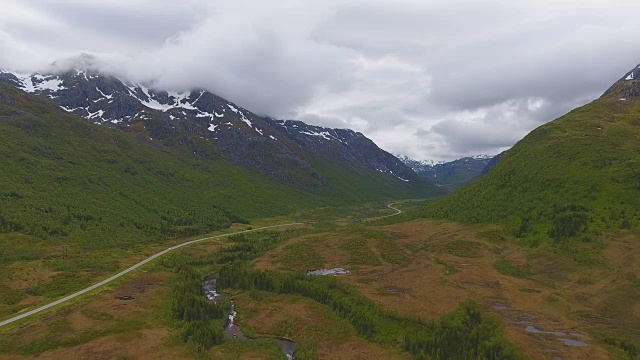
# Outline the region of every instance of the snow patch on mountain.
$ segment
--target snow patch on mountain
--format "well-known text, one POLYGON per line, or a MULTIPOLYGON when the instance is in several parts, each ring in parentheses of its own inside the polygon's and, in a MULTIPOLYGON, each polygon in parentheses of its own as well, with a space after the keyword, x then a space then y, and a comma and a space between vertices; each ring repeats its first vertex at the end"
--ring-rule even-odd
POLYGON ((488 160, 492 159, 495 155, 480 154, 482 155, 477 155, 471 156, 472 159, 479 160, 488 160))
POLYGON ((50 92, 55 92, 66 89, 63 85, 63 81, 59 77, 51 75, 48 76, 44 76, 40 74, 27 74, 16 72, 0 71, 0 73, 9 74, 13 75, 20 83, 19 88, 26 92, 31 93, 47 91, 50 92))
POLYGON ((322 139, 330 140, 333 138, 331 137, 330 137, 328 132, 325 131, 323 132, 303 131, 300 131, 300 133, 311 136, 316 136, 324 138, 322 139))

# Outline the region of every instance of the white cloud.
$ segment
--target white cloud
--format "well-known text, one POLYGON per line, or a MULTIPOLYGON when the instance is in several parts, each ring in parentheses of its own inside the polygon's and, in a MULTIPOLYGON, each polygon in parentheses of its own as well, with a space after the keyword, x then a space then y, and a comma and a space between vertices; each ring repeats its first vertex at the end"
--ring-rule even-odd
POLYGON ((274 2, 243 0, 234 2, 191 0, 182 2, 166 1, 5 0, 0 15, 0 66, 35 70, 55 59, 84 51, 98 53, 114 69, 138 79, 157 78, 159 86, 182 88, 203 87, 257 112, 283 118, 298 118, 315 124, 349 128, 365 133, 385 149, 419 158, 447 159, 481 153, 495 153, 513 144, 530 130, 595 97, 640 60, 640 48, 636 44, 640 26, 631 15, 640 9, 636 1, 433 1, 331 0, 323 2, 289 0, 274 2))

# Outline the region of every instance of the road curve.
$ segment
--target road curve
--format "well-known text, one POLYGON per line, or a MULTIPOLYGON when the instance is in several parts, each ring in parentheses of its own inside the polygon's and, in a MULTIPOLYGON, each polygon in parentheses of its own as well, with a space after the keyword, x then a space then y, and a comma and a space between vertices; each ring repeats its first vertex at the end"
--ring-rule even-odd
POLYGON ((369 219, 364 219, 364 221, 368 221, 377 220, 394 216, 398 215, 402 213, 402 210, 399 209, 393 206, 394 204, 395 203, 391 203, 387 205, 387 207, 396 211, 395 213, 387 215, 377 217, 367 218, 369 219))
POLYGON ((174 246, 168 248, 151 256, 128 268, 102 281, 82 290, 43 306, 6 320, 0 322, 0 327, 4 326, 19 320, 23 319, 51 308, 75 298, 111 282, 131 272, 153 260, 169 252, 191 244, 217 238, 269 229, 297 225, 302 225, 305 223, 287 223, 289 224, 284 224, 262 227, 254 229, 235 232, 202 238, 190 241, 174 246))
POLYGON ((383 216, 382 218, 389 217, 401 214, 402 212, 403 211, 391 205, 395 204, 393 203, 386 205, 389 206, 387 207, 396 211, 396 213, 388 215, 383 216))

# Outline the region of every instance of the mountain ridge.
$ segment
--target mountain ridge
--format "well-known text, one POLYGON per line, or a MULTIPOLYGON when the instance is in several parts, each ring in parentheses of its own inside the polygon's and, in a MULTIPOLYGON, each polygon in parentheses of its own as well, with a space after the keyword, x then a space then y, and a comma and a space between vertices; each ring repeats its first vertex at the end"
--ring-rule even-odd
POLYGON ((278 181, 288 183, 296 187, 312 189, 324 186, 327 182, 320 173, 314 170, 311 158, 318 158, 322 161, 340 161, 351 167, 368 169, 391 176, 404 183, 417 182, 417 187, 428 187, 420 177, 391 154, 381 149, 372 141, 360 133, 347 129, 334 129, 315 126, 292 120, 279 120, 257 115, 244 108, 205 90, 178 91, 156 90, 144 84, 127 82, 115 76, 94 69, 95 58, 81 56, 79 60, 86 62, 83 68, 70 70, 59 66, 56 71, 28 74, 0 70, 0 80, 22 90, 48 99, 67 111, 101 125, 127 131, 130 126, 141 123, 150 141, 179 142, 201 157, 193 138, 205 139, 214 143, 217 150, 235 164, 258 171, 278 181))

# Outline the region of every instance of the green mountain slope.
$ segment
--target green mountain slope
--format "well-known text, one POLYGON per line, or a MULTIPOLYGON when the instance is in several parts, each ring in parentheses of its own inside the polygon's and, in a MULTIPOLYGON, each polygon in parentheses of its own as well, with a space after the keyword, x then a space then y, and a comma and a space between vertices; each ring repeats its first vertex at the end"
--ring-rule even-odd
MULTIPOLYGON (((607 228, 624 228, 637 227, 640 223, 640 102, 634 98, 622 99, 611 89, 605 96, 534 130, 507 152, 497 166, 476 182, 465 187, 421 211, 421 216, 445 218, 472 223, 503 223, 519 237, 529 237, 537 241, 550 237, 556 240, 579 238, 585 240, 607 228)), ((635 85, 627 81, 619 84, 625 88, 635 85)))
POLYGON ((256 171, 233 165, 224 159, 209 141, 191 138, 198 150, 193 152, 189 148, 151 140, 142 124, 132 126, 125 132, 95 125, 82 118, 67 113, 46 101, 8 86, 0 87, 0 233, 22 233, 43 239, 56 238, 93 248, 104 248, 180 236, 188 236, 226 227, 232 223, 263 217, 286 214, 302 208, 433 194, 433 187, 425 183, 412 185, 373 171, 355 171, 344 166, 319 161, 318 167, 324 169, 325 186, 306 191, 281 184, 256 171))

